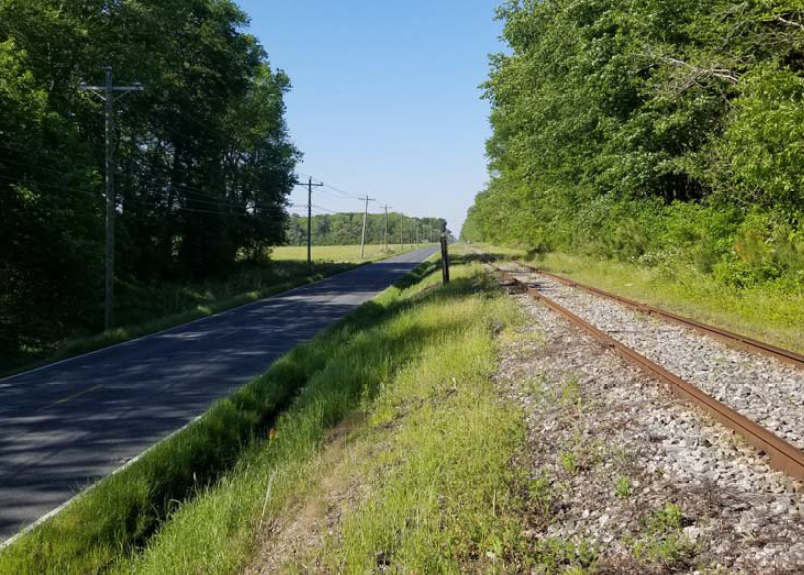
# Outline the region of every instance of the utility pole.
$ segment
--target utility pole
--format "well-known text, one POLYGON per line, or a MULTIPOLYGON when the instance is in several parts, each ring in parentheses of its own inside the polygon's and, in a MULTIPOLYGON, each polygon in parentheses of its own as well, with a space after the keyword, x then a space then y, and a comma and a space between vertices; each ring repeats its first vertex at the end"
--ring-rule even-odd
POLYGON ((324 183, 313 184, 311 176, 308 181, 308 211, 307 234, 307 258, 308 266, 312 267, 311 249, 312 239, 311 241, 312 227, 312 199, 313 187, 322 187, 324 183))
POLYGON ((386 205, 384 206, 385 214, 385 231, 384 235, 385 251, 388 252, 388 217, 388 210, 391 206, 386 205))
POLYGON ((114 286, 114 255, 115 251, 114 242, 114 220, 116 205, 114 187, 114 173, 115 169, 114 154, 115 111, 114 104, 117 99, 113 93, 122 92, 121 98, 129 92, 140 91, 144 89, 139 83, 126 87, 113 85, 112 72, 112 67, 108 65, 105 69, 105 86, 89 86, 83 83, 79 86, 79 90, 92 92, 100 96, 105 102, 105 176, 106 198, 106 259, 105 282, 105 310, 104 327, 108 332, 113 326, 114 286))
POLYGON ((364 214, 362 235, 361 246, 361 259, 364 259, 366 238, 367 232, 367 223, 368 203, 371 201, 375 201, 375 199, 371 198, 368 195, 364 198, 359 198, 365 201, 365 210, 364 214))

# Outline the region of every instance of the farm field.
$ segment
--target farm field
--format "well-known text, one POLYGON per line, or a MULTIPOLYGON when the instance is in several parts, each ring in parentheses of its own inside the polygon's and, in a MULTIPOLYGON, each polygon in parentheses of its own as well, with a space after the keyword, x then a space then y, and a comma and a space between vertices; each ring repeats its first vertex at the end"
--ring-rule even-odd
MULTIPOLYGON (((358 263, 362 261, 374 261, 413 249, 409 244, 402 245, 398 244, 389 244, 387 252, 384 245, 367 245, 365 249, 365 260, 361 260, 361 249, 359 245, 313 246, 312 251, 313 261, 320 262, 351 263, 358 263)), ((278 261, 306 261, 307 255, 307 246, 282 246, 274 249, 271 254, 272 259, 278 261)))

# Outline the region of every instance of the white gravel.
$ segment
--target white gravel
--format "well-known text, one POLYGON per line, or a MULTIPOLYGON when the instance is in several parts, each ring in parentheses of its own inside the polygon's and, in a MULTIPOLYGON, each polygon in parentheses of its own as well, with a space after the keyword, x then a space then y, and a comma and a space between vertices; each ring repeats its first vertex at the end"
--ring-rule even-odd
POLYGON ((684 533, 697 547, 689 565, 672 573, 722 572, 748 574, 804 573, 804 499, 800 494, 804 485, 772 470, 763 457, 705 414, 677 401, 664 387, 595 341, 566 320, 524 295, 516 299, 534 321, 523 328, 526 337, 504 343, 498 379, 525 411, 531 447, 521 463, 531 468, 534 479, 549 473, 557 500, 547 522, 533 522, 529 535, 535 540, 553 537, 574 541, 591 540, 601 551, 602 564, 622 566, 619 572, 628 572, 629 561, 633 561, 630 543, 644 531, 644 518, 669 501, 680 505, 686 522, 684 533), (562 469, 561 455, 571 450, 578 456, 579 472, 573 476, 562 469), (626 499, 615 494, 614 481, 623 475, 630 478, 634 492, 626 499), (579 400, 566 403, 563 399, 568 380, 577 382, 579 400))
POLYGON ((623 343, 752 420, 760 424, 797 447, 804 450, 804 370, 769 357, 730 348, 721 342, 690 329, 639 313, 614 302, 562 284, 539 274, 517 274, 518 278, 534 284, 540 292, 623 343))

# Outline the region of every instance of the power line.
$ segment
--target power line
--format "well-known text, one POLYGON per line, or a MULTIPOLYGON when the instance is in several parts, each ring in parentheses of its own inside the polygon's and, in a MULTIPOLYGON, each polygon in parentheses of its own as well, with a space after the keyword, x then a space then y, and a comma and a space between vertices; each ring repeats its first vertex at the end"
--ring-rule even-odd
POLYGON ((144 90, 140 83, 133 86, 114 86, 112 78, 112 66, 105 66, 105 87, 88 86, 83 83, 79 86, 79 90, 91 92, 101 97, 105 103, 105 144, 106 148, 105 159, 106 203, 106 266, 105 289, 105 330, 111 330, 113 323, 114 285, 114 220, 116 205, 114 190, 114 139, 115 117, 114 103, 129 93, 144 90), (115 92, 120 92, 119 96, 115 97, 115 92))

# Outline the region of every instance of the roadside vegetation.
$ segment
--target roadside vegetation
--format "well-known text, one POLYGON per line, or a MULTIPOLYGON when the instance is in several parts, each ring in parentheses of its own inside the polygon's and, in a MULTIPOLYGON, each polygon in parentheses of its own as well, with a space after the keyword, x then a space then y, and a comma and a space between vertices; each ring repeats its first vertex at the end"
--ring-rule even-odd
POLYGON ((802 153, 804 94, 804 9, 799 1, 781 0, 736 3, 723 0, 667 2, 662 0, 569 2, 550 0, 505 3, 499 11, 510 52, 495 56, 486 89, 492 108, 493 135, 487 144, 491 182, 477 197, 461 234, 468 240, 521 247, 532 254, 570 254, 566 256, 545 255, 544 261, 576 268, 592 265, 600 276, 636 272, 640 277, 668 278, 667 294, 710 304, 720 290, 726 306, 735 304, 740 318, 752 307, 780 325, 800 324, 801 308, 792 302, 804 295, 804 157, 802 153), (683 295, 682 286, 690 286, 690 298, 683 295), (758 294, 769 294, 764 304, 758 294))
MULTIPOLYGON (((265 375, 245 386, 231 397, 218 402, 200 419, 170 439, 163 442, 125 470, 107 478, 58 515, 24 536, 12 546, 0 553, 0 574, 5 575, 88 575, 106 572, 123 558, 137 552, 163 525, 166 519, 174 517, 186 501, 200 498, 231 480, 226 473, 236 466, 241 472, 251 464, 243 461, 263 453, 270 444, 268 432, 302 389, 311 389, 311 381, 355 338, 364 343, 356 349, 362 353, 369 344, 364 331, 385 317, 392 317, 402 306, 402 288, 390 288, 379 298, 364 305, 309 343, 298 347, 272 365, 265 375)), ((313 403, 313 410, 327 406, 330 411, 322 425, 338 414, 343 407, 334 390, 336 397, 304 392, 293 405, 313 403)), ((426 264, 407 277, 402 285, 416 283, 434 264, 426 264)), ((298 430, 300 441, 311 430, 304 427, 312 422, 304 420, 298 430)), ((360 365, 361 353, 342 360, 360 365)))
POLYGON ((389 245, 389 251, 385 252, 385 246, 367 246, 365 259, 360 259, 360 245, 324 246, 314 248, 313 268, 306 264, 306 247, 280 247, 272 250, 269 262, 258 265, 241 262, 233 273, 227 278, 194 283, 137 282, 133 280, 118 282, 116 313, 118 327, 110 331, 97 333, 87 329, 77 331, 68 338, 24 347, 15 354, 0 356, 0 377, 9 375, 134 339, 263 299, 305 284, 407 251, 417 247, 389 245))

